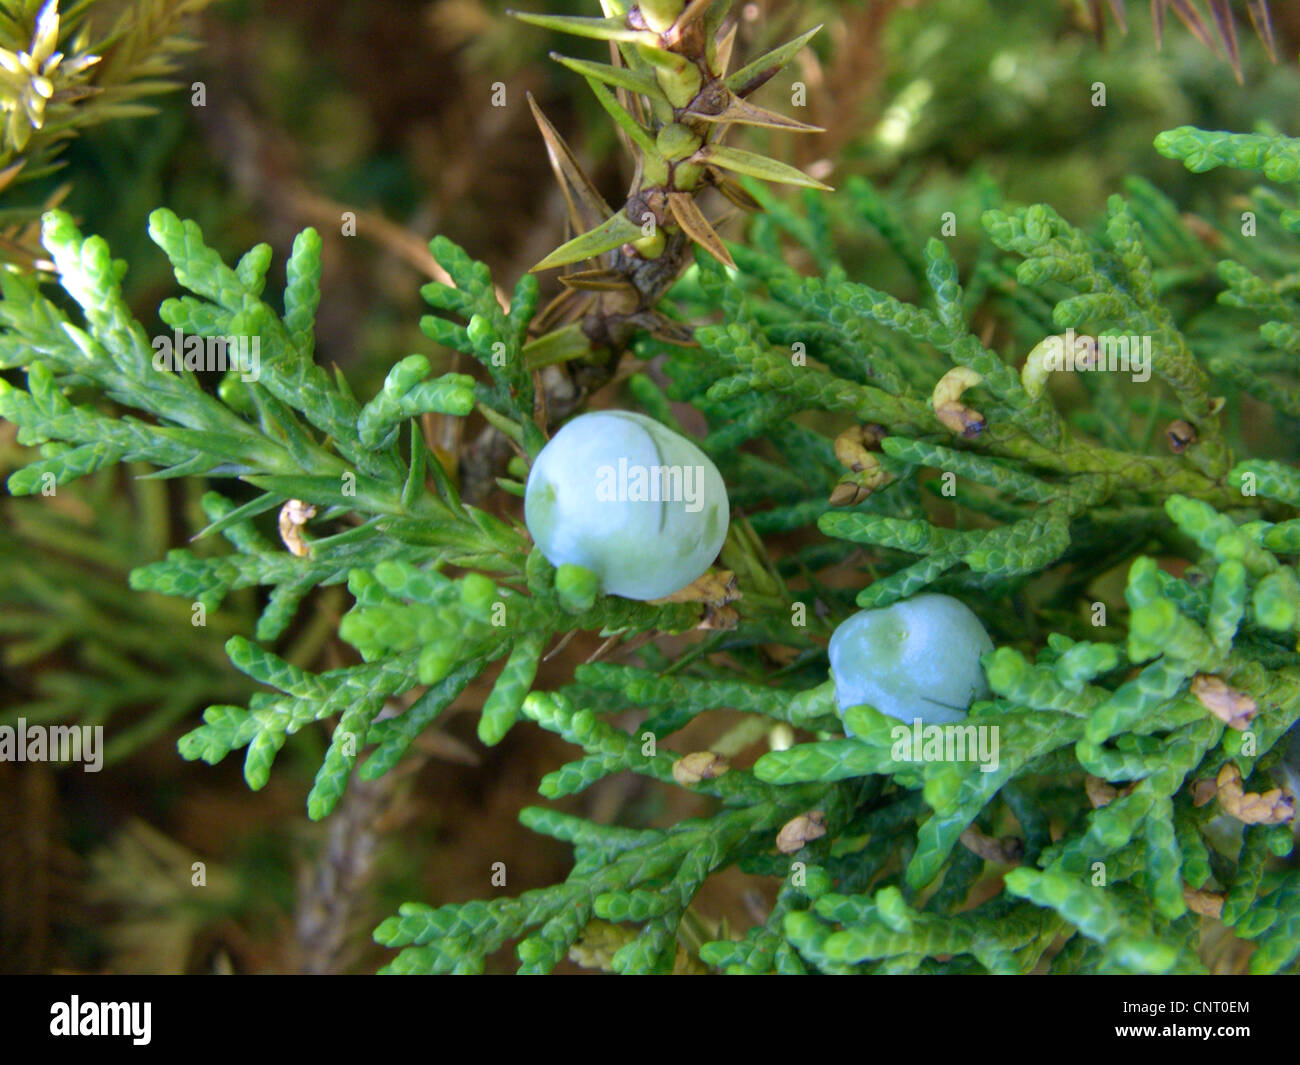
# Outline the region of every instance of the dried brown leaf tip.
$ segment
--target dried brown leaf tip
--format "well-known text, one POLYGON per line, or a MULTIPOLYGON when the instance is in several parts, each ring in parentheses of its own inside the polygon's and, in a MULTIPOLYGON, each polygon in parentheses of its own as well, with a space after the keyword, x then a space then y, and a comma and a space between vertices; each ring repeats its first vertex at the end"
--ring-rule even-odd
POLYGON ((1246 824, 1281 824, 1293 820, 1295 812, 1295 801, 1293 796, 1277 787, 1263 793, 1250 793, 1243 790, 1241 773, 1234 763, 1228 762, 1220 771, 1216 780, 1218 799, 1223 810, 1231 816, 1246 824))
POLYGON ((834 451, 838 461, 847 468, 855 472, 866 469, 876 461, 872 451, 880 450, 880 444, 886 434, 884 427, 874 423, 862 425, 854 425, 840 433, 834 441, 834 451))
POLYGON ((842 480, 833 489, 829 498, 830 505, 834 507, 843 507, 855 505, 870 496, 870 491, 852 481, 842 480))
POLYGON ((851 506, 867 498, 874 492, 890 482, 891 477, 873 458, 869 465, 862 470, 846 474, 836 485, 829 498, 831 506, 851 506))
POLYGON ((1183 894, 1184 900, 1189 910, 1202 916, 1217 918, 1221 916, 1224 900, 1224 894, 1193 889, 1184 885, 1183 894))
POLYGON ((740 617, 739 612, 733 607, 725 605, 706 604, 704 614, 697 628, 706 631, 729 631, 738 628, 740 617))
POLYGON ((1137 781, 1118 789, 1101 778, 1089 774, 1085 779, 1085 791, 1090 802, 1094 809, 1105 806, 1119 797, 1129 795, 1137 785, 1137 781))
POLYGON ((892 480, 889 473, 883 468, 875 454, 887 432, 884 427, 874 423, 852 426, 839 434, 834 443, 836 458, 851 472, 842 478, 832 491, 830 502, 832 506, 849 506, 860 502, 892 480))
POLYGON ((981 375, 965 366, 958 366, 948 371, 935 386, 931 399, 931 404, 939 421, 947 428, 967 439, 977 438, 987 425, 987 421, 981 413, 961 403, 960 398, 966 390, 983 382, 981 375))
POLYGON ((784 854, 795 854, 806 845, 825 835, 826 831, 824 812, 817 810, 796 817, 785 824, 777 835, 776 844, 779 851, 784 854))
POLYGON ((691 584, 667 597, 652 601, 656 603, 694 602, 704 603, 704 615, 698 628, 708 630, 728 630, 736 628, 739 622, 739 613, 730 604, 742 598, 734 572, 725 570, 707 572, 691 584))
POLYGON ((672 773, 675 781, 681 786, 691 786, 707 780, 715 779, 729 771, 730 763, 728 759, 711 751, 692 752, 679 759, 673 764, 672 773))
POLYGON ((1085 779, 1085 790, 1090 803, 1094 809, 1106 806, 1118 796, 1118 790, 1100 778, 1089 774, 1085 779))
POLYGON ((673 191, 667 194, 668 203, 674 220, 688 236, 692 240, 725 266, 735 269, 735 263, 719 235, 695 202, 690 193, 673 191))
POLYGON ((1203 778, 1195 781, 1192 787, 1192 797, 1193 805, 1198 808, 1203 807, 1213 800, 1219 791, 1216 782, 1208 778, 1203 778))
POLYGON ((668 596, 652 601, 658 603, 700 602, 723 604, 732 602, 741 598, 735 575, 731 570, 708 571, 690 584, 668 596))
POLYGON ((972 825, 961 834, 960 841, 967 849, 984 860, 1001 864, 1017 864, 1024 855, 1024 845, 1022 840, 1013 836, 998 838, 987 835, 972 825))
POLYGON ((1171 451, 1176 454, 1180 454, 1193 444, 1197 443, 1198 438, 1194 427, 1187 421, 1179 419, 1170 423, 1165 432, 1166 438, 1171 451))
POLYGON ((1118 790, 1100 778, 1089 774, 1085 779, 1085 790, 1088 798, 1094 809, 1106 806, 1118 796, 1118 790))
POLYGON ((1239 731, 1244 730, 1258 712, 1258 706, 1254 698, 1230 688, 1220 677, 1199 673, 1192 682, 1191 692, 1204 707, 1231 728, 1239 731))
POLYGON ((302 527, 316 515, 317 507, 292 498, 284 504, 279 513, 279 531, 282 540, 291 553, 297 557, 307 557, 311 549, 302 536, 302 527))

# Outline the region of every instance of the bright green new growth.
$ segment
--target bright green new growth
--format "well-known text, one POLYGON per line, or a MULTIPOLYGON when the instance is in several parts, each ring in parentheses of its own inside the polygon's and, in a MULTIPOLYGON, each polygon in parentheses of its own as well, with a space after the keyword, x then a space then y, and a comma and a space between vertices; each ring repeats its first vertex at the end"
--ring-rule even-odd
MULTIPOLYGON (((191 224, 159 210, 149 227, 187 293, 162 304, 165 325, 204 337, 257 337, 262 373, 213 391, 192 374, 155 371, 149 338, 120 295, 124 264, 60 213, 48 215, 43 238, 75 313, 18 272, 0 277, 0 368, 26 370, 26 389, 0 382, 0 411, 41 454, 9 479, 10 492, 28 495, 122 461, 150 464, 160 477, 238 478, 244 485, 205 496, 209 528, 231 543, 226 555, 180 549, 133 573, 132 586, 214 606, 239 587, 267 590, 257 627, 226 642, 231 662, 264 688, 245 705, 214 705, 180 744, 185 758, 216 762, 242 748, 249 786, 261 788, 291 734, 328 721, 332 739, 307 803, 312 818, 327 817, 352 779, 385 775, 476 677, 496 675, 479 717, 480 739, 497 743, 514 724, 551 731, 581 750, 538 783, 544 799, 567 797, 627 771, 699 795, 701 815, 664 827, 600 824, 541 806, 520 811, 526 827, 574 846, 574 869, 561 885, 453 904, 407 903, 375 931, 396 972, 478 972, 512 940, 523 972, 550 972, 602 921, 622 943, 607 961, 616 972, 668 972, 679 958, 727 972, 1205 972, 1196 944, 1206 908, 1256 948, 1252 972, 1295 971, 1300 945, 1300 873, 1273 861, 1294 845, 1285 795, 1266 800, 1300 709, 1300 471, 1281 461, 1239 458, 1225 417, 1246 391, 1290 414, 1300 310, 1292 282, 1300 215, 1292 192, 1255 192, 1260 238, 1219 232, 1220 265, 1155 187, 1132 181, 1098 227, 1079 229, 1045 206, 1010 209, 990 190, 983 240, 964 279, 944 242, 923 242, 880 190, 853 180, 834 199, 809 191, 798 208, 766 197, 749 246, 729 246, 736 271, 701 253, 665 301, 680 321, 700 322, 692 349, 636 333, 639 357, 662 357, 668 389, 644 372, 628 378, 625 402, 677 431, 672 402, 691 403, 708 425, 702 442, 737 510, 721 554, 742 596, 729 626, 696 602, 657 605, 598 594, 585 568, 550 563, 518 523, 466 503, 418 429, 421 415, 480 413, 532 460, 545 446, 531 371, 556 348, 533 336, 539 287, 525 276, 503 310, 486 267, 442 237, 430 246, 454 284, 425 286, 427 336, 480 362, 482 373, 432 376, 426 355, 397 360, 378 394, 362 399, 312 359, 321 242, 307 230, 289 256, 282 312, 264 294, 271 252, 261 244, 230 267, 191 224), (932 588, 974 606, 998 646, 984 660, 990 692, 962 723, 998 728, 1000 762, 900 760, 894 753, 894 720, 863 704, 840 710, 827 675, 826 638, 859 607, 888 607, 932 588), (1056 380, 1027 389, 1017 365, 1045 336, 1066 330, 1153 337, 1153 379, 1137 397, 1117 374, 1075 374, 1088 401, 1058 408, 1056 380), (345 585, 352 601, 339 630, 361 661, 314 674, 272 649, 315 588, 345 585), (742 729, 774 740, 755 764, 681 783, 682 728, 717 708, 746 714, 742 729), (889 232, 927 281, 919 304, 851 280, 830 235, 832 218, 849 233, 889 232), (773 889, 765 921, 724 931, 692 904, 709 876, 733 866, 773 889), (606 660, 578 667, 560 691, 533 690, 541 657, 575 628, 614 638, 606 660), (955 402, 984 421, 977 435, 956 431, 934 388, 958 367, 979 377, 955 402), (274 539, 274 513, 292 499, 316 506, 298 555, 274 539), (687 632, 710 623, 678 657, 630 637, 687 632), (976 309, 996 317, 1008 339, 996 349, 968 326, 976 309), (1159 430, 1176 418, 1193 426, 1197 441, 1171 455, 1159 430), (780 236, 800 243, 818 269, 804 277, 781 255, 780 236), (1006 888, 972 906, 974 887, 1001 873, 1006 888), (1190 299, 1221 278, 1219 306, 1190 299), (1237 841, 1211 823, 1246 816, 1237 841), (830 498, 846 482, 862 496, 841 507, 830 498), (885 430, 842 443, 844 426, 885 430), (937 501, 956 508, 956 520, 936 521, 937 501), (1233 801, 1234 773, 1255 812, 1233 801), (1242 327, 1244 310, 1262 321, 1257 337, 1242 327), (1204 694, 1216 677, 1233 698, 1204 694)), ((1158 145, 1196 170, 1223 162, 1292 181, 1294 141, 1178 129, 1158 145)), ((592 34, 654 47, 613 17, 580 24, 592 34)))

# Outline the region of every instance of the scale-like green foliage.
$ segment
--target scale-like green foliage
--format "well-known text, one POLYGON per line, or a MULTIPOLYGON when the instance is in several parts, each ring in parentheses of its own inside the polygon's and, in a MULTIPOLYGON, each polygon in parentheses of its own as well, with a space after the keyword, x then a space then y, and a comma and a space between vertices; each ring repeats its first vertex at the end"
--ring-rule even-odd
MULTIPOLYGON (((44 241, 70 305, 16 271, 2 278, 0 368, 26 370, 26 389, 0 381, 0 411, 41 454, 9 478, 11 493, 34 494, 120 462, 148 463, 163 477, 237 478, 242 483, 204 497, 209 528, 231 544, 223 555, 186 548, 134 571, 132 585, 212 607, 243 588, 266 590, 261 619, 225 644, 234 666, 266 689, 242 705, 214 705, 180 744, 184 757, 215 762, 242 748, 249 786, 263 787, 289 735, 328 722, 331 740, 307 803, 312 818, 328 816, 353 776, 381 777, 476 678, 495 678, 480 708, 479 739, 497 744, 513 726, 548 730, 579 750, 537 782, 546 799, 574 795, 618 773, 693 792, 700 815, 663 827, 606 825, 539 807, 521 811, 526 826, 574 846, 572 874, 551 888, 439 906, 409 902, 376 930, 396 972, 480 972, 512 940, 523 972, 549 972, 568 955, 630 974, 706 966, 729 972, 1203 972, 1195 944, 1207 897, 1237 936, 1256 941, 1255 972, 1294 970, 1300 940, 1297 877, 1274 860, 1291 852, 1294 803, 1273 781, 1300 713, 1300 472, 1282 458, 1246 458, 1228 414, 1250 393, 1289 415, 1300 329, 1293 277, 1300 215, 1290 192, 1253 193, 1259 237, 1219 230, 1213 254, 1154 186, 1133 181, 1094 227, 1075 225, 1047 206, 1010 207, 985 180, 981 243, 969 268, 864 179, 792 207, 737 179, 766 210, 752 226, 753 246, 722 246, 695 226, 696 260, 630 336, 645 365, 627 379, 627 401, 680 430, 673 402, 692 404, 737 511, 721 558, 740 599, 709 582, 683 601, 644 603, 598 596, 584 571, 549 564, 517 521, 461 500, 455 476, 425 442, 420 419, 480 414, 516 448, 515 478, 546 442, 538 370, 592 354, 573 323, 539 328, 537 283, 525 276, 503 308, 488 268, 443 237, 430 246, 452 283, 426 285, 426 336, 475 360, 482 372, 432 376, 427 354, 396 360, 378 394, 363 400, 313 361, 321 244, 309 230, 294 243, 281 313, 263 295, 271 251, 259 245, 230 267, 191 224, 159 210, 149 228, 188 294, 162 304, 163 322, 193 337, 257 340, 261 372, 211 381, 154 367, 151 342, 120 296, 124 266, 57 212, 46 217, 44 241), (983 659, 992 694, 959 727, 963 754, 911 750, 910 728, 867 707, 837 707, 824 641, 857 606, 882 606, 931 587, 960 597, 981 614, 999 646, 983 659), (272 649, 316 588, 345 585, 352 602, 338 627, 351 663, 313 674, 272 649), (1044 358, 1044 339, 1061 332, 1150 340, 1150 381, 1078 369, 1074 401, 1044 358), (747 930, 718 927, 694 906, 701 885, 728 866, 770 882, 768 917, 747 930), (923 290, 917 303, 869 286, 840 257, 832 233, 881 233, 923 290), (607 636, 609 660, 581 666, 559 690, 534 690, 542 657, 575 629, 607 636), (713 760, 678 736, 691 723, 717 748, 713 760), (764 739, 770 748, 751 764, 725 761, 764 739), (791 267, 787 244, 801 245, 811 276, 791 267)), ((588 79, 647 162, 674 160, 671 130, 700 88, 659 34, 686 10, 670 0, 629 11, 611 0, 602 19, 539 18, 548 27, 619 43, 626 66, 563 61, 588 79), (608 88, 642 96, 634 115, 608 88)), ((1294 141, 1182 130, 1161 137, 1158 148, 1196 170, 1232 164, 1290 184, 1300 178, 1294 141)), ((710 166, 793 181, 771 160, 708 143, 710 166)), ((804 44, 802 38, 724 79, 737 98, 804 44)), ((631 235, 615 225, 566 246, 565 260, 620 250, 631 235)), ((711 65, 724 4, 690 6, 711 65)), ((695 218, 677 201, 683 232, 695 218)))

